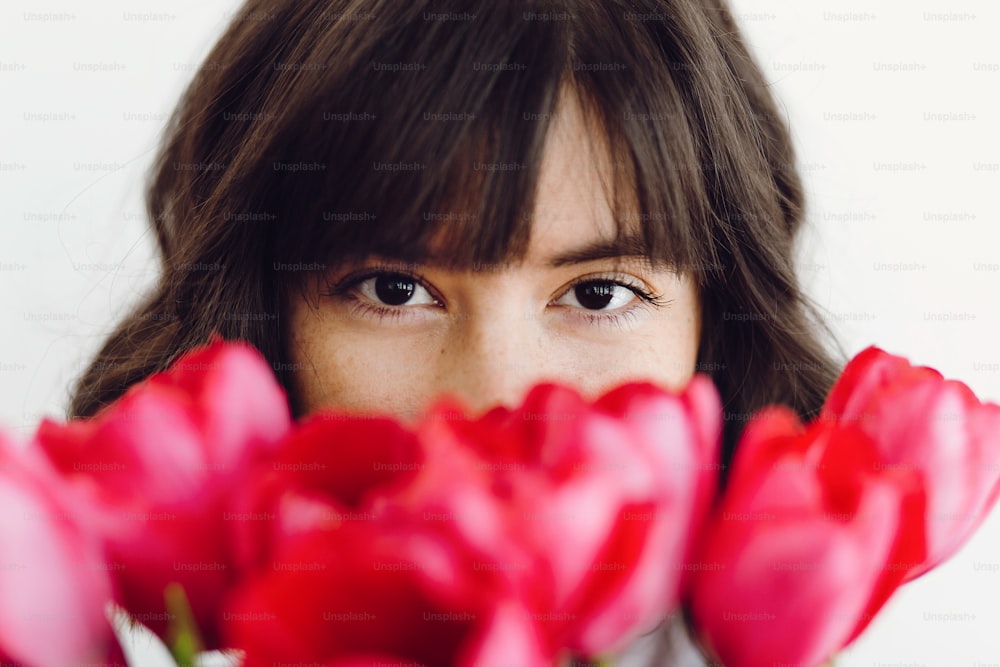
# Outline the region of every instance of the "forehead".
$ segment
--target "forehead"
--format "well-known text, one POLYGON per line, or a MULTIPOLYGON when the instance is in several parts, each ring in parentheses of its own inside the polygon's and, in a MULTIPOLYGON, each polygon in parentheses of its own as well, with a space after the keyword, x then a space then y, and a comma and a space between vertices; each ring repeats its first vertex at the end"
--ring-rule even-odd
MULTIPOLYGON (((614 203, 617 164, 613 160, 603 128, 588 119, 575 92, 566 87, 560 96, 545 138, 532 210, 523 214, 530 222, 530 240, 523 260, 514 263, 547 264, 560 257, 566 257, 565 251, 586 248, 585 254, 616 254, 619 247, 622 254, 642 254, 644 250, 636 245, 635 237, 640 231, 637 225, 624 223, 615 217, 614 203), (622 239, 617 236, 619 232, 625 232, 622 239)), ((444 246, 433 243, 431 256, 425 261, 432 264, 447 254, 444 246)))
POLYGON ((531 235, 526 261, 538 261, 552 253, 554 249, 596 239, 612 239, 617 229, 613 212, 614 164, 603 132, 587 121, 576 95, 563 93, 560 97, 553 122, 546 137, 532 218, 531 235))

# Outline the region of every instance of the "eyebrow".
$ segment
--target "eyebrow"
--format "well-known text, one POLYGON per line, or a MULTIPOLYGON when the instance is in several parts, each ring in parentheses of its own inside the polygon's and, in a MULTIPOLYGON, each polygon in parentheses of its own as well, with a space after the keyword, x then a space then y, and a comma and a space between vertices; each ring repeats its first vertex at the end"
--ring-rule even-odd
POLYGON ((577 248, 550 257, 544 263, 553 268, 611 258, 620 259, 626 259, 647 264, 651 263, 646 246, 641 238, 635 235, 625 235, 620 238, 605 240, 596 240, 577 248))

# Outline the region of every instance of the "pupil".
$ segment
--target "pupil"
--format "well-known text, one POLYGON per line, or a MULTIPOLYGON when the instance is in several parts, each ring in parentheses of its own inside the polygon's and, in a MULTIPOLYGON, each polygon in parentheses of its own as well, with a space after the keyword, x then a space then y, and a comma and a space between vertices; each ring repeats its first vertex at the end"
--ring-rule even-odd
POLYGON ((395 275, 389 276, 380 276, 376 278, 375 289, 376 293, 380 300, 389 305, 401 305, 407 302, 412 296, 415 289, 415 285, 414 281, 403 276, 395 275))
POLYGON ((575 294, 580 304, 588 309, 597 310, 602 309, 610 303, 613 297, 614 285, 610 283, 588 283, 579 285, 575 289, 575 294))

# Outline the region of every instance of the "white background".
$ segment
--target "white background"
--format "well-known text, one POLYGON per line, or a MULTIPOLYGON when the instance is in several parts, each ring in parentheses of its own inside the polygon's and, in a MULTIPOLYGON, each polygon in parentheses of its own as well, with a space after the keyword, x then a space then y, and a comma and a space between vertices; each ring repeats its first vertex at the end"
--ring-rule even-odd
MULTIPOLYGON (((733 9, 790 121, 808 191, 810 225, 802 240, 801 273, 806 286, 831 321, 850 355, 873 343, 966 382, 981 398, 1000 402, 1000 308, 1000 231, 995 203, 1000 178, 1000 10, 993 0, 858 2, 736 0, 733 9)), ((0 421, 8 429, 27 435, 43 415, 63 415, 70 385, 121 316, 155 278, 152 240, 145 224, 141 197, 143 181, 168 112, 238 4, 231 1, 72 2, 4 0, 0 13, 0 421), (120 63, 116 72, 82 72, 75 63, 120 63), (123 11, 167 13, 160 21, 125 20, 123 11), (59 20, 32 20, 30 14, 67 13, 59 20), (65 114, 63 119, 41 121, 34 114, 65 114)), ((967 666, 1000 665, 1000 510, 953 561, 903 589, 839 663, 848 667, 967 666), (949 612, 966 620, 938 620, 949 612)), ((142 665, 156 662, 141 640, 142 665)))

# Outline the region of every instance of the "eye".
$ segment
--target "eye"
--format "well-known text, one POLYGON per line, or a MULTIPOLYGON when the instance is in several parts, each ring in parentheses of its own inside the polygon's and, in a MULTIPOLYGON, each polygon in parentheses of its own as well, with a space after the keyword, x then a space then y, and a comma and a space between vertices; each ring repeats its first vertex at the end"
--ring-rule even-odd
POLYGON ((588 310, 614 310, 627 305, 641 295, 639 288, 615 281, 614 280, 590 280, 578 283, 572 287, 554 303, 561 305, 578 306, 588 310))
POLYGON ((433 305, 438 302, 417 279, 403 274, 395 273, 379 273, 363 277, 353 283, 352 287, 360 294, 366 298, 378 304, 390 306, 419 305, 433 305))
POLYGON ((321 291, 321 295, 341 299, 351 306, 351 315, 376 321, 415 322, 426 320, 427 314, 423 308, 415 307, 429 305, 441 307, 443 302, 432 294, 421 277, 383 269, 366 269, 352 273, 321 291))
POLYGON ((669 306, 673 302, 663 298, 632 278, 617 275, 613 277, 590 277, 582 279, 569 287, 552 305, 567 307, 572 316, 588 325, 624 327, 630 322, 634 322, 642 309, 649 308, 657 309, 669 306))

